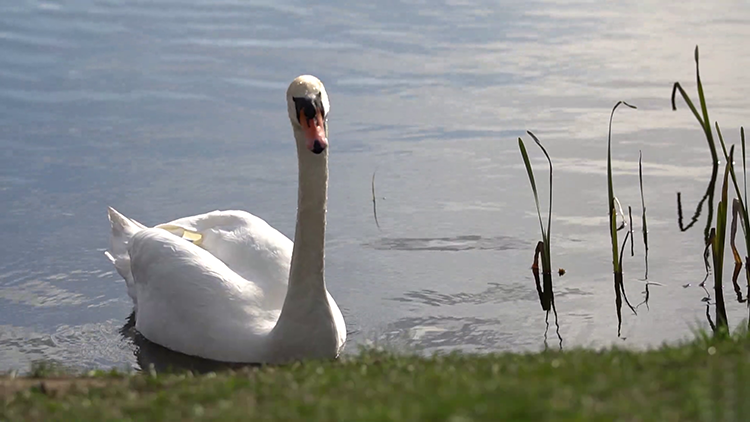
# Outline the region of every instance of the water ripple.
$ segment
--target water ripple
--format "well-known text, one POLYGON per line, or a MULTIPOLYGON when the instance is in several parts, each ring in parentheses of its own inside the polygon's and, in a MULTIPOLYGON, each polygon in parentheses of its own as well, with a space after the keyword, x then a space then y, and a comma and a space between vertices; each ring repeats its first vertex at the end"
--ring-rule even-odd
POLYGON ((119 93, 115 92, 89 91, 82 90, 70 91, 39 91, 6 89, 0 91, 0 98, 4 98, 28 103, 61 104, 84 101, 91 102, 132 102, 144 100, 171 100, 175 101, 186 100, 211 100, 211 98, 204 95, 171 91, 158 91, 154 90, 144 91, 135 91, 119 93))
POLYGON ((35 46, 50 47, 66 49, 75 47, 76 44, 64 40, 57 37, 50 37, 35 35, 24 34, 20 33, 3 31, 4 32, 0 32, 0 41, 10 42, 12 44, 17 44, 29 46, 35 46))
POLYGON ((500 236, 486 237, 479 235, 462 235, 453 237, 423 238, 383 238, 364 245, 379 250, 425 251, 449 251, 453 252, 458 251, 481 250, 513 250, 522 249, 528 247, 528 243, 517 238, 509 236, 500 236))
POLYGON ((0 291, 0 298, 10 302, 40 308, 66 306, 78 306, 88 301, 84 296, 78 293, 73 293, 57 287, 48 281, 40 280, 33 280, 22 284, 13 286, 5 286, 0 291))
POLYGON ((189 38, 183 40, 175 41, 174 44, 185 44, 216 47, 231 48, 245 48, 249 47, 266 48, 328 50, 334 49, 338 50, 345 49, 361 48, 359 44, 343 42, 329 42, 311 39, 290 39, 286 40, 270 39, 236 38, 218 38, 214 39, 208 38, 189 38))
POLYGON ((272 90, 284 90, 287 85, 285 82, 281 82, 264 80, 248 78, 226 78, 225 81, 231 84, 245 87, 260 88, 272 90))
POLYGON ((390 325, 388 330, 377 340, 391 346, 405 346, 409 348, 425 351, 449 351, 458 349, 466 351, 479 352, 506 350, 512 349, 539 350, 542 346, 542 342, 530 338, 520 339, 516 330, 523 328, 516 325, 510 327, 498 318, 458 317, 448 316, 426 316, 424 317, 408 317, 400 319, 390 325))

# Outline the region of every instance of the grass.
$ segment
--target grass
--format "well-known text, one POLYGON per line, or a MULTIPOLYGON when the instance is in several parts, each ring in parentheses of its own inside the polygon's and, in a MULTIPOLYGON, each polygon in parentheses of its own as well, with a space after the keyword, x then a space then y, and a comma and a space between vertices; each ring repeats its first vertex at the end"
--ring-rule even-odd
POLYGON ((617 421, 743 420, 750 406, 746 399, 750 384, 750 337, 743 335, 717 340, 704 335, 689 343, 642 352, 615 349, 603 351, 575 349, 564 352, 477 355, 461 354, 427 357, 368 351, 334 362, 309 362, 280 367, 262 367, 194 376, 190 374, 109 374, 91 377, 73 377, 0 379, 0 420, 27 421, 211 420, 215 421, 278 420, 333 421, 495 421, 502 420, 525 421, 617 421))

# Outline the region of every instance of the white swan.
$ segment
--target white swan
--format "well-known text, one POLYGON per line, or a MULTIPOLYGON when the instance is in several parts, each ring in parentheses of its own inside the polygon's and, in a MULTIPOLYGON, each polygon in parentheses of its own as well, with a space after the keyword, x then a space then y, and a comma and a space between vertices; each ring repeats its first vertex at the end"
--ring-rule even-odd
POLYGON ((288 110, 297 146, 299 177, 297 221, 294 242, 259 218, 243 211, 220 211, 184 218, 149 228, 109 208, 109 217, 112 228, 111 247, 106 253, 126 282, 129 295, 134 303, 137 330, 150 341, 185 354, 227 362, 279 363, 306 358, 336 358, 342 349, 346 338, 345 323, 340 310, 326 288, 324 273, 324 250, 328 172, 327 116, 329 103, 323 84, 314 76, 304 75, 293 80, 287 91, 288 110))

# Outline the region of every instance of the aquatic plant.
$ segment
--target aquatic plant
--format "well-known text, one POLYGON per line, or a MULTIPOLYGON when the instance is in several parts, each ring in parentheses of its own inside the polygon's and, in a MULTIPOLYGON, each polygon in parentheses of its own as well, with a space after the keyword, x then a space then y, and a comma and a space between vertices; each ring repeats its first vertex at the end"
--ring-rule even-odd
POLYGON ((673 110, 676 110, 676 96, 678 91, 683 99, 699 122, 704 133, 708 144, 712 159, 712 176, 708 185, 705 193, 697 205, 696 210, 688 225, 683 225, 681 194, 677 192, 678 212, 678 221, 681 231, 687 231, 697 220, 700 214, 704 202, 708 203, 708 212, 706 225, 704 231, 704 240, 708 241, 710 227, 713 217, 713 199, 718 168, 718 156, 709 118, 708 111, 703 88, 700 76, 699 65, 699 50, 697 45, 694 54, 696 65, 696 73, 697 89, 701 111, 699 112, 690 98, 679 82, 674 82, 671 98, 673 110))
MULTIPOLYGON (((646 209, 643 185, 643 178, 642 151, 639 151, 639 159, 638 163, 639 173, 639 186, 642 209, 642 217, 641 221, 642 229, 642 237, 644 248, 644 261, 645 265, 644 278, 645 285, 644 298, 635 308, 637 310, 640 306, 645 304, 647 309, 651 309, 649 307, 650 290, 649 289, 650 285, 662 285, 659 283, 653 283, 648 280, 649 265, 648 260, 649 249, 648 240, 648 231, 646 209)), ((631 234, 631 257, 634 255, 632 249, 632 241, 634 234, 631 234)), ((633 229, 631 217, 631 233, 633 229)))
POLYGON ((708 110, 699 71, 699 49, 697 45, 694 51, 694 57, 696 65, 696 75, 697 89, 702 115, 698 113, 697 109, 679 82, 675 82, 673 86, 672 97, 672 104, 673 110, 676 110, 676 93, 679 91, 682 97, 701 125, 707 140, 711 154, 713 163, 718 163, 718 156, 708 114, 708 110))
MULTIPOLYGON (((648 278, 648 254, 649 250, 648 241, 648 235, 647 222, 646 209, 643 186, 643 176, 642 155, 642 151, 639 151, 639 182, 640 194, 642 206, 642 233, 644 248, 645 258, 644 256, 645 264, 645 271, 644 278, 647 282, 648 278)), ((646 284, 646 302, 648 299, 648 281, 646 284)))
POLYGON ((733 158, 733 146, 725 169, 721 193, 721 199, 718 203, 716 221, 716 226, 710 230, 708 244, 711 250, 713 265, 715 305, 716 317, 715 325, 711 324, 715 333, 728 333, 728 321, 725 304, 723 296, 723 283, 722 281, 727 219, 727 203, 728 197, 727 193, 728 181, 728 177, 731 167, 731 158, 733 158))
MULTIPOLYGON (((730 147, 730 151, 727 155, 726 145, 718 121, 715 126, 727 164, 727 168, 735 190, 735 197, 733 204, 731 238, 731 244, 735 265, 732 280, 737 296, 738 302, 747 302, 747 297, 743 298, 737 280, 741 270, 742 264, 742 260, 736 247, 734 242, 736 233, 737 221, 738 215, 743 226, 742 227, 745 243, 746 251, 750 251, 750 223, 748 219, 747 204, 745 142, 744 127, 740 127, 740 135, 743 154, 743 174, 744 196, 741 192, 734 169, 734 163, 733 154, 734 146, 730 147)), ((749 289, 750 291, 750 267, 748 267, 748 258, 746 255, 745 259, 746 277, 749 289)))
POLYGON ((375 188, 375 178, 377 170, 377 167, 373 172, 372 176, 371 185, 372 200, 373 208, 373 212, 374 220, 378 229, 380 230, 380 227, 377 215, 377 206, 375 188))
MULTIPOLYGON (((534 276, 537 290, 542 308, 546 313, 547 323, 550 311, 554 312, 558 337, 560 337, 559 328, 552 284, 551 245, 550 235, 553 191, 553 165, 548 153, 537 137, 530 131, 526 131, 543 152, 549 164, 549 204, 546 230, 543 222, 534 174, 530 160, 522 138, 518 137, 518 144, 531 186, 537 211, 539 221, 542 240, 538 242, 535 249, 534 260, 532 267, 532 272, 534 276), (542 265, 542 281, 540 284, 538 262, 540 254, 542 265)), ((562 346, 562 338, 560 338, 560 343, 562 346)))
POLYGON ((608 136, 607 163, 608 203, 609 227, 612 249, 612 260, 614 276, 615 302, 618 321, 618 337, 620 336, 622 324, 622 306, 623 300, 635 315, 637 310, 628 301, 624 286, 623 278, 622 257, 628 238, 633 233, 629 230, 627 232, 621 248, 619 247, 617 233, 620 228, 617 224, 617 209, 620 208, 619 202, 614 193, 612 173, 611 154, 612 123, 614 114, 616 110, 621 104, 633 109, 638 108, 623 101, 618 101, 613 108, 610 116, 608 136))
MULTIPOLYGON (((713 257, 714 290, 716 311, 716 324, 709 320, 714 331, 726 331, 728 325, 722 287, 724 240, 725 242, 728 205, 727 189, 730 175, 736 197, 732 204, 731 246, 735 263, 732 279, 738 302, 747 302, 747 297, 743 298, 737 280, 741 270, 742 260, 735 244, 735 237, 737 229, 737 219, 739 215, 744 237, 746 252, 750 250, 750 223, 747 210, 747 187, 744 127, 740 128, 742 151, 744 196, 739 186, 734 168, 734 145, 728 152, 718 121, 714 125, 726 163, 724 177, 716 222, 716 227, 709 229, 712 221, 712 204, 719 161, 712 129, 708 113, 708 109, 699 69, 699 49, 697 45, 694 52, 696 67, 696 80, 698 96, 701 111, 699 112, 690 98, 679 82, 675 82, 672 92, 672 108, 676 110, 676 94, 679 93, 701 126, 707 140, 713 163, 711 180, 704 196, 697 208, 692 223, 683 229, 680 197, 678 192, 678 212, 681 230, 686 230, 696 221, 702 202, 708 199, 709 205, 708 219, 705 233, 706 251, 703 256, 706 260, 707 276, 710 270, 707 253, 710 247, 713 257)), ((745 263, 748 291, 750 291, 750 267, 748 267, 748 256, 745 256, 745 263)))

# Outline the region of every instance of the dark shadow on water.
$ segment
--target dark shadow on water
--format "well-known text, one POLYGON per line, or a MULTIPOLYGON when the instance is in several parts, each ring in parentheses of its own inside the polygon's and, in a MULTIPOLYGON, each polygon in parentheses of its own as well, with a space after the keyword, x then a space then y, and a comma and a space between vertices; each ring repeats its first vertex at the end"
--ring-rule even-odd
POLYGON ((132 312, 119 332, 123 337, 133 342, 136 348, 134 352, 140 371, 149 371, 151 367, 158 372, 179 372, 190 371, 196 373, 214 372, 231 369, 233 370, 252 367, 259 367, 261 364, 249 364, 229 363, 210 360, 187 355, 170 350, 148 340, 135 329, 135 316, 132 312))
MULTIPOLYGON (((135 327, 135 315, 132 311, 125 324, 117 331, 126 339, 132 342, 136 348, 134 352, 138 366, 137 370, 148 371, 152 368, 157 372, 180 372, 189 371, 195 373, 204 373, 264 366, 258 363, 229 363, 196 357, 173 351, 150 341, 138 332, 135 327)), ((359 333, 356 329, 347 332, 348 338, 359 333)))

